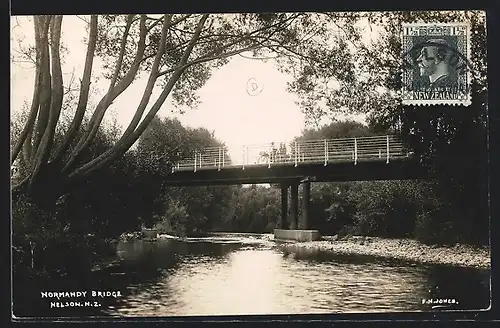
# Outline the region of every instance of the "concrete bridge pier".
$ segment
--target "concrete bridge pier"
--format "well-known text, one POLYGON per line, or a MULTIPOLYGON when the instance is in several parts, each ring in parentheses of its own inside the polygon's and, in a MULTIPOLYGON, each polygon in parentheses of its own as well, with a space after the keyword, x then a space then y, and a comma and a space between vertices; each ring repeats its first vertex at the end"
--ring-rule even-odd
POLYGON ((294 230, 298 228, 298 184, 297 182, 293 182, 290 187, 291 187, 291 207, 290 211, 291 217, 291 222, 290 229, 294 230))
POLYGON ((299 228, 304 230, 308 230, 310 226, 309 214, 310 202, 310 193, 311 185, 310 187, 311 182, 308 180, 306 180, 302 182, 302 192, 303 190, 302 199, 302 213, 299 228))
POLYGON ((288 184, 284 183, 281 183, 281 217, 280 228, 283 229, 288 229, 288 184))
POLYGON ((288 184, 281 183, 281 220, 280 229, 275 229, 274 233, 275 239, 279 239, 303 241, 311 241, 320 239, 320 233, 316 230, 309 230, 309 222, 310 190, 310 179, 306 179, 300 182, 296 180, 290 184, 291 191, 290 214, 291 217, 290 228, 288 228, 287 214, 288 196, 288 184), (298 187, 301 182, 303 190, 302 215, 299 223, 298 210, 298 187))

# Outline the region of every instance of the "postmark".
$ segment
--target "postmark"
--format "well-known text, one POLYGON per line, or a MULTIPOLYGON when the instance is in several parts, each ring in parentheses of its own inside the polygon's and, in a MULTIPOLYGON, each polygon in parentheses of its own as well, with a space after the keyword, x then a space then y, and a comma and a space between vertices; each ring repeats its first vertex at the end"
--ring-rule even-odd
POLYGON ((470 51, 470 28, 468 23, 415 23, 402 25, 402 52, 403 56, 402 77, 402 101, 404 105, 460 105, 467 106, 471 104, 470 94, 471 74, 469 69, 470 51))

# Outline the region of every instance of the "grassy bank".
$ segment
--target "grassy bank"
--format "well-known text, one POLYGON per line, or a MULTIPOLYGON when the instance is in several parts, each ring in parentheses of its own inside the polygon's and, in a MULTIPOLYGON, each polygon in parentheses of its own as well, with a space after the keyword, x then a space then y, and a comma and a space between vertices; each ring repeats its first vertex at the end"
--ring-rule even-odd
POLYGON ((489 269, 491 265, 490 247, 479 247, 467 245, 441 246, 430 246, 411 239, 391 239, 372 237, 353 236, 339 240, 334 237, 328 236, 324 236, 322 240, 307 242, 286 242, 280 243, 279 247, 285 254, 299 258, 306 258, 310 256, 363 256, 392 260, 398 260, 415 263, 438 264, 489 269))

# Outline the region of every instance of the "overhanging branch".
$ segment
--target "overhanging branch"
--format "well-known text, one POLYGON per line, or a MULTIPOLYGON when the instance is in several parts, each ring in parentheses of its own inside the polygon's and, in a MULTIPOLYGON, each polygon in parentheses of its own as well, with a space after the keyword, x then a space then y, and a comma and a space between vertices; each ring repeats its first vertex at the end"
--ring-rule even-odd
POLYGON ((48 36, 50 24, 53 16, 34 16, 34 24, 38 26, 38 31, 40 34, 39 39, 40 43, 36 46, 40 53, 40 68, 41 72, 40 99, 40 105, 37 123, 36 124, 36 128, 34 132, 34 138, 32 150, 32 157, 28 160, 31 162, 33 161, 43 135, 47 126, 50 108, 51 94, 50 60, 49 55, 49 45, 48 36))
POLYGON ((137 72, 142 61, 146 45, 145 44, 146 34, 147 29, 145 23, 146 19, 146 15, 141 15, 140 26, 140 37, 135 57, 131 67, 123 79, 111 88, 109 89, 107 94, 101 99, 97 106, 92 118, 93 118, 95 123, 92 127, 97 127, 92 130, 93 134, 87 134, 83 136, 76 148, 70 156, 63 169, 63 172, 67 172, 74 164, 76 160, 83 150, 88 146, 95 136, 106 111, 109 107, 112 101, 122 93, 132 82, 137 72))
POLYGON ((167 32, 170 26, 172 15, 166 15, 164 16, 162 32, 158 49, 154 62, 151 68, 151 70, 146 87, 138 107, 135 112, 134 116, 128 126, 121 139, 127 138, 137 126, 140 121, 148 103, 151 97, 154 87, 156 81, 158 77, 157 72, 162 58, 165 53, 166 41, 167 36, 167 32))
MULTIPOLYGON (((24 143, 29 144, 26 149, 27 162, 31 156, 31 138, 32 132, 40 104, 40 86, 42 73, 40 65, 41 63, 41 53, 36 46, 36 60, 35 81, 34 86, 33 97, 30 112, 28 119, 12 152, 11 159, 11 165, 14 163, 24 143)), ((40 39, 39 25, 34 23, 35 35, 35 44, 39 45, 41 40, 40 39)))
POLYGON ((52 96, 51 99, 49 116, 47 125, 41 142, 36 153, 33 168, 33 172, 30 179, 30 185, 38 178, 38 173, 42 165, 46 164, 48 160, 53 143, 53 140, 57 123, 60 115, 63 99, 63 94, 64 90, 60 54, 60 43, 61 33, 62 15, 58 15, 51 21, 50 36, 50 48, 52 72, 52 80, 53 80, 51 92, 52 96))
POLYGON ((77 169, 68 176, 71 181, 77 181, 92 171, 95 170, 112 161, 119 156, 123 155, 137 140, 147 127, 165 101, 177 81, 182 74, 184 70, 183 68, 189 57, 200 35, 209 14, 204 14, 197 25, 196 32, 177 66, 178 70, 172 75, 164 89, 144 119, 130 136, 122 140, 114 147, 88 163, 77 169))
POLYGON ((74 118, 66 135, 61 145, 56 153, 54 161, 59 162, 78 132, 82 123, 87 106, 89 93, 93 62, 97 39, 97 26, 98 20, 97 15, 92 15, 90 21, 89 42, 87 47, 87 51, 84 70, 80 86, 80 91, 78 103, 74 118))

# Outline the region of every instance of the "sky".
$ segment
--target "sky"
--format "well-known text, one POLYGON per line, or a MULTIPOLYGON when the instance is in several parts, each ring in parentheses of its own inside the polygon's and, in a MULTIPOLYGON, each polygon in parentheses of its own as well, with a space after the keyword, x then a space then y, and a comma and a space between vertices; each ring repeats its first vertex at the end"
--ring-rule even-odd
MULTIPOLYGON (((168 99, 157 114, 162 117, 176 117, 186 126, 195 127, 204 127, 214 132, 216 138, 224 142, 229 147, 229 154, 234 161, 240 157, 242 146, 248 144, 262 144, 272 142, 286 142, 301 134, 302 129, 306 128, 304 115, 295 103, 296 97, 286 91, 286 83, 290 77, 278 71, 273 65, 272 60, 265 62, 236 55, 229 64, 213 72, 212 76, 198 92, 201 102, 197 110, 188 110, 182 115, 172 113, 172 106, 168 99), (248 84, 252 89, 252 83, 257 83, 260 93, 251 96, 247 91, 248 84)), ((62 41, 68 50, 63 65, 65 84, 73 74, 77 85, 83 71, 84 59, 86 51, 84 22, 76 16, 65 16, 63 20, 63 30, 62 41)), ((125 129, 133 116, 146 84, 147 76, 142 76, 113 102, 106 115, 105 120, 114 118, 125 129)), ((23 63, 15 63, 11 65, 12 111, 21 109, 25 100, 30 103, 33 89, 34 75, 34 67, 23 63)), ((33 24, 25 17, 13 18, 11 20, 11 49, 16 49, 18 37, 24 37, 22 44, 33 41, 33 24)), ((107 87, 107 80, 94 81, 95 103, 100 99, 107 87)), ((100 75, 101 71, 100 67, 101 63, 98 59, 94 64, 93 75, 100 75)), ((157 89, 153 94, 150 104, 154 102, 159 93, 157 89)), ((363 116, 354 118, 362 121, 363 116)))

